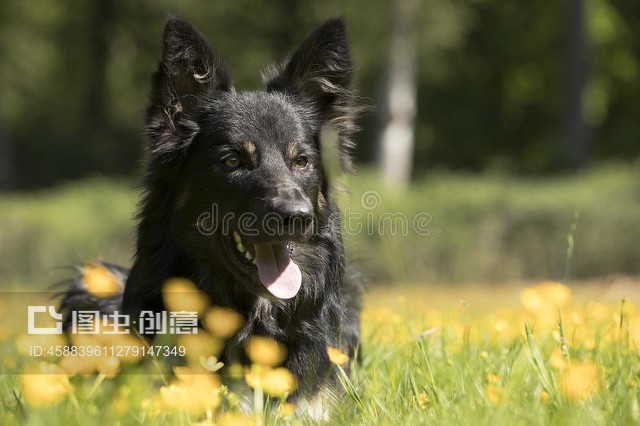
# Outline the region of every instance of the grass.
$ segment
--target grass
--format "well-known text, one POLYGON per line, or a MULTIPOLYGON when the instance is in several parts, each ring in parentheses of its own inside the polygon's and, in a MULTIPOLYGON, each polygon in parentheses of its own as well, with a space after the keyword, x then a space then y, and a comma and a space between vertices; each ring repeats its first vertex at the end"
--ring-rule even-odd
POLYGON ((613 273, 640 274, 640 244, 640 181, 637 170, 624 166, 612 166, 596 169, 576 175, 541 178, 529 178, 487 175, 483 176, 437 173, 424 177, 407 193, 388 190, 372 175, 357 176, 347 181, 353 195, 344 194, 344 204, 354 212, 371 218, 372 231, 346 235, 351 257, 359 260, 374 282, 499 282, 515 279, 562 279, 565 271, 566 237, 577 211, 580 216, 576 234, 571 273, 576 278, 602 276, 613 273), (396 212, 406 217, 410 225, 408 233, 394 232, 389 222, 379 218, 396 212), (375 193, 376 207, 368 208, 363 203, 363 195, 375 193), (423 233, 414 232, 420 219, 426 222, 423 233))
MULTIPOLYGON (((331 412, 329 423, 338 425, 403 424, 461 424, 465 425, 528 424, 586 425, 637 424, 640 420, 640 345, 640 320, 636 304, 640 297, 638 282, 621 281, 605 286, 600 281, 571 289, 555 282, 526 287, 521 285, 497 286, 467 285, 455 287, 380 287, 368 294, 363 319, 362 361, 354 367, 350 378, 339 373, 344 391, 338 393, 338 399, 331 412)), ((4 330, 0 371, 0 423, 4 425, 95 424, 152 425, 225 424, 254 424, 277 425, 314 423, 305 413, 295 416, 285 414, 292 407, 277 408, 278 396, 271 398, 275 405, 262 400, 269 386, 248 388, 234 366, 224 366, 215 373, 204 372, 208 378, 231 377, 232 390, 225 388, 219 395, 217 378, 211 381, 216 393, 201 407, 184 408, 211 390, 200 382, 199 376, 189 376, 186 382, 175 381, 156 359, 130 365, 123 358, 119 373, 110 378, 110 373, 69 376, 65 371, 43 376, 48 388, 33 389, 22 383, 19 373, 39 361, 55 364, 63 361, 54 357, 36 359, 21 354, 14 331, 4 330), (258 412, 240 415, 240 405, 247 411, 259 407, 258 412)), ((14 317, 15 307, 4 306, 3 320, 14 317)), ((198 352, 197 345, 186 349, 198 352)))
MULTIPOLYGON (((361 360, 347 377, 338 365, 339 389, 328 423, 337 425, 404 424, 518 424, 599 425, 640 423, 640 282, 626 276, 640 273, 640 186, 635 172, 627 166, 597 168, 575 176, 540 179, 432 174, 406 193, 388 191, 366 171, 346 182, 352 191, 339 196, 344 218, 362 226, 359 232, 344 231, 350 255, 376 284, 368 294, 362 316, 361 360), (568 281, 569 277, 581 278, 569 286, 555 283, 535 284, 542 278, 568 281), (402 220, 411 226, 404 236, 402 220)), ((220 366, 215 358, 222 338, 213 327, 202 338, 180 341, 190 351, 189 370, 173 371, 155 356, 142 360, 100 356, 87 363, 53 356, 29 357, 28 346, 65 344, 54 337, 35 341, 26 334, 26 304, 50 304, 43 295, 12 292, 0 299, 0 425, 101 424, 142 425, 233 424, 313 424, 305 409, 300 415, 290 415, 291 407, 277 403, 291 385, 287 372, 257 365, 246 371, 234 365, 220 366), (219 387, 221 377, 230 387, 219 387)), ((37 193, 0 195, 0 281, 4 291, 44 289, 70 273, 54 267, 82 263, 96 256, 127 265, 132 252, 133 216, 137 195, 129 183, 98 178, 37 193)))
POLYGON ((0 256, 3 260, 0 264, 0 280, 3 289, 18 289, 23 288, 40 289, 68 275, 68 271, 60 271, 61 267, 82 263, 99 256, 116 263, 129 264, 132 252, 134 223, 131 219, 136 209, 137 195, 132 183, 96 178, 84 182, 72 183, 51 189, 38 192, 0 195, 0 256))
MULTIPOLYGON (((365 170, 345 181, 351 192, 342 192, 338 197, 345 222, 345 237, 350 257, 373 282, 499 282, 523 279, 562 279, 565 271, 566 235, 577 211, 580 217, 576 233, 571 273, 574 278, 586 278, 614 273, 640 274, 640 183, 637 170, 624 164, 591 170, 575 175, 539 179, 492 175, 464 175, 439 172, 422 178, 406 194, 385 189, 375 175, 365 170)), ((22 194, 0 194, 0 280, 4 288, 40 288, 67 276, 59 267, 83 263, 98 256, 116 263, 129 265, 132 254, 134 221, 138 193, 131 182, 96 178, 34 193, 22 194)))

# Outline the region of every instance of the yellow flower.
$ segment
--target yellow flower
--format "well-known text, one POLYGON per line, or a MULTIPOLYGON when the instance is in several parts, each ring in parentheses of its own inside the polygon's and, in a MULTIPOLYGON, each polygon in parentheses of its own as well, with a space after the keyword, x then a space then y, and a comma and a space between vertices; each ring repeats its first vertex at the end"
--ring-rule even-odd
POLYGON ((545 403, 547 402, 549 398, 549 393, 543 390, 539 392, 539 398, 540 402, 544 404, 545 403))
POLYGON ((255 424, 252 418, 244 414, 236 412, 226 412, 219 417, 217 424, 219 426, 252 426, 255 424))
POLYGON ((266 366, 276 366, 281 364, 287 359, 287 349, 283 344, 265 336, 251 336, 245 345, 245 350, 250 360, 254 363, 266 366))
POLYGON ((182 385, 171 384, 160 388, 160 401, 165 408, 172 410, 178 410, 184 408, 186 409, 188 404, 190 403, 189 389, 182 385))
POLYGON ((176 345, 185 347, 185 357, 190 365, 199 365, 202 357, 206 358, 210 356, 218 356, 224 346, 223 342, 212 336, 200 329, 200 333, 179 335, 176 345))
POLYGON ((169 311, 177 312, 184 311, 202 313, 209 304, 209 300, 207 296, 199 290, 193 282, 185 278, 170 278, 163 284, 162 295, 164 303, 169 311))
POLYGON ((500 382, 500 378, 498 375, 494 374, 487 374, 487 380, 489 384, 499 384, 500 382))
POLYGON ((20 378, 22 393, 26 402, 33 407, 41 408, 55 405, 61 402, 73 389, 70 383, 67 375, 59 366, 45 362, 41 362, 36 365, 28 369, 20 378))
POLYGON ((349 356, 340 351, 339 349, 331 347, 327 347, 327 352, 330 362, 336 365, 341 365, 346 363, 350 360, 349 356))
POLYGON ((70 376, 79 375, 88 375, 92 374, 96 371, 104 375, 108 378, 114 378, 120 371, 120 367, 121 363, 120 359, 114 356, 100 355, 102 356, 91 356, 87 355, 83 356, 77 355, 76 356, 70 355, 61 358, 58 364, 61 369, 70 376))
POLYGON ((279 405, 278 409, 278 413, 280 416, 285 418, 290 417, 294 414, 295 414, 296 406, 295 404, 290 402, 286 402, 279 405))
POLYGON ((82 277, 86 290, 98 298, 104 298, 114 296, 121 293, 123 291, 124 285, 123 281, 106 268, 106 267, 99 263, 87 263, 82 269, 82 277))
POLYGON ((565 369, 568 365, 567 361, 561 351, 560 348, 556 348, 552 353, 552 354, 549 361, 551 366, 559 370, 561 370, 565 369))
POLYGON ((230 308, 218 306, 211 306, 207 312, 205 318, 205 323, 209 331, 216 336, 223 339, 228 339, 231 337, 241 328, 245 321, 243 316, 234 310, 230 308))
POLYGON ((488 384, 485 388, 485 395, 491 404, 495 406, 501 404, 507 400, 507 395, 504 389, 494 384, 488 384))
POLYGON ((268 394, 272 396, 279 397, 285 396, 294 392, 297 388, 297 381, 293 375, 285 368, 282 367, 266 371, 263 377, 263 390, 268 394))
POLYGON ((246 383, 252 388, 257 389, 261 389, 266 393, 275 397, 282 397, 294 392, 297 388, 297 380, 286 368, 282 367, 273 369, 259 365, 254 365, 251 369, 246 371, 245 378, 246 383))
POLYGON ((208 410, 216 409, 221 404, 220 389, 220 384, 216 377, 210 374, 199 374, 184 367, 177 367, 173 369, 177 377, 172 383, 160 389, 160 402, 165 408, 178 411, 185 410, 191 413, 196 414, 202 413, 208 410))
POLYGON ((250 369, 245 367, 244 379, 248 386, 254 389, 262 389, 263 387, 262 379, 264 370, 269 367, 265 367, 258 365, 253 365, 250 369))
POLYGON ((569 287, 563 284, 549 281, 545 281, 535 286, 524 289, 521 293, 521 301, 524 307, 530 312, 536 314, 544 314, 553 313, 568 303, 571 297, 571 291, 569 287))
POLYGON ((425 410, 430 402, 430 398, 424 393, 419 393, 419 394, 413 397, 414 403, 417 404, 420 409, 425 410))
POLYGON ((66 345, 66 340, 62 335, 56 334, 30 334, 28 335, 21 335, 16 337, 15 344, 19 353, 26 356, 31 356, 30 352, 32 348, 38 347, 42 348, 45 355, 49 349, 66 345))
POLYGON ((559 383, 561 392, 567 399, 576 401, 585 399, 590 395, 597 393, 600 389, 602 384, 602 380, 600 367, 589 363, 577 362, 572 362, 563 372, 559 378, 559 383))
POLYGON ((58 364, 60 368, 64 370, 64 372, 70 376, 81 375, 88 375, 93 374, 96 370, 96 363, 94 357, 84 356, 85 357, 75 356, 66 356, 61 358, 58 364))
POLYGON ((200 357, 200 364, 207 370, 211 372, 215 372, 219 371, 223 366, 224 368, 224 363, 218 361, 218 358, 212 355, 207 357, 203 356, 200 357))
POLYGON ((575 311, 572 311, 570 315, 571 321, 576 325, 580 325, 584 324, 585 320, 585 318, 583 314, 579 312, 575 311))
POLYGON ((117 327, 112 323, 101 324, 99 333, 94 335, 88 335, 76 334, 71 336, 71 340, 78 346, 100 346, 107 353, 102 356, 112 355, 117 356, 121 362, 135 363, 143 358, 143 351, 142 346, 148 347, 148 343, 138 337, 134 334, 121 334, 122 327, 117 327), (133 349, 135 346, 137 350, 133 349))
POLYGON ((175 376, 174 383, 185 383, 194 388, 199 388, 204 391, 212 389, 219 390, 221 386, 218 376, 192 368, 180 366, 172 368, 175 376))
POLYGON ((96 368, 99 373, 104 375, 108 378, 112 378, 116 376, 120 371, 120 360, 116 357, 98 357, 96 361, 96 368))
POLYGON ((499 320, 495 325, 495 328, 496 332, 500 333, 506 330, 508 326, 508 325, 507 321, 503 320, 499 320))

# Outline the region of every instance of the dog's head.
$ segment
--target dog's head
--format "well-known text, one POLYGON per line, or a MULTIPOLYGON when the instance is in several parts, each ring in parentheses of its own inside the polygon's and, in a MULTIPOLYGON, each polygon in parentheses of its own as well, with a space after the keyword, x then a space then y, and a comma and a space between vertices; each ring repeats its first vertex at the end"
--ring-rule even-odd
POLYGON ((172 198, 173 221, 168 231, 189 240, 190 255, 200 262, 209 262, 217 268, 225 268, 239 278, 282 299, 294 297, 300 288, 302 274, 295 260, 295 244, 308 241, 317 223, 327 219, 327 188, 321 160, 320 131, 326 125, 332 125, 337 135, 341 163, 344 170, 351 171, 351 134, 354 130, 351 86, 352 68, 344 23, 339 19, 329 20, 309 35, 293 55, 280 66, 271 66, 263 76, 267 90, 258 92, 235 91, 229 73, 198 31, 183 19, 170 19, 166 26, 161 60, 157 71, 153 76, 147 125, 150 142, 150 178, 166 186, 166 196, 172 198))

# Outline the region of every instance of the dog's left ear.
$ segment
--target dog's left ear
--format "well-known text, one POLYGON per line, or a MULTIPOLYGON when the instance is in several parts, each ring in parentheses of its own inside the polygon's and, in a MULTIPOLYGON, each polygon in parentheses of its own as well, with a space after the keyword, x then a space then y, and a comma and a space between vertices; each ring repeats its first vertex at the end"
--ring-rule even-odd
POLYGON ((299 96, 304 102, 308 102, 320 117, 322 124, 331 124, 337 132, 341 164, 344 171, 348 172, 352 171, 351 151, 355 147, 350 136, 357 130, 354 121, 355 110, 353 106, 354 92, 351 87, 353 64, 350 56, 346 28, 342 18, 335 18, 327 21, 310 34, 292 56, 282 66, 269 68, 263 76, 269 91, 279 91, 299 96))

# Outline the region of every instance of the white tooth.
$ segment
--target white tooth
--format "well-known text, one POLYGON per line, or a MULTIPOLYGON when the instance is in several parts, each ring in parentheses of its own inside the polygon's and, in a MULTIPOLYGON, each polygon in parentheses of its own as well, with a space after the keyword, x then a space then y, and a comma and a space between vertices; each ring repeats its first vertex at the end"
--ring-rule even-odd
POLYGON ((241 238, 239 234, 235 231, 233 231, 233 237, 235 242, 237 243, 241 243, 241 238))
POLYGON ((253 256, 247 251, 245 254, 245 258, 250 261, 251 261, 253 260, 253 256))
POLYGON ((239 252, 244 253, 246 250, 241 242, 237 242, 236 246, 238 251, 241 251, 239 252))

